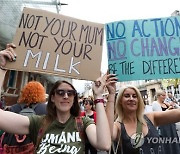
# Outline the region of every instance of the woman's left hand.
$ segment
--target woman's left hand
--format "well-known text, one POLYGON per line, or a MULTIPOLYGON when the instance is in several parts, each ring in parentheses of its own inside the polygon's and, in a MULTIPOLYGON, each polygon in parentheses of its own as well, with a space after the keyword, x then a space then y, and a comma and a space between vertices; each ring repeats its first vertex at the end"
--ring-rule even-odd
POLYGON ((116 74, 107 74, 106 82, 106 86, 108 90, 109 94, 115 94, 116 92, 116 84, 118 79, 116 78, 116 74))
POLYGON ((14 49, 17 47, 12 43, 8 44, 7 43, 6 49, 1 51, 0 52, 0 66, 5 66, 8 58, 9 61, 15 61, 16 59, 16 55, 14 51, 14 49))

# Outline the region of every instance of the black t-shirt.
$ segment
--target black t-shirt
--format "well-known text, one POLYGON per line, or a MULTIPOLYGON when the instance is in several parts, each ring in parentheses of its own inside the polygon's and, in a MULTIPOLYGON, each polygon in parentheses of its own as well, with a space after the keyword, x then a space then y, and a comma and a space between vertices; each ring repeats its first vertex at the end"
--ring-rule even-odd
POLYGON ((131 143, 131 138, 127 133, 125 129, 125 127, 123 123, 121 123, 121 133, 122 145, 122 149, 124 154, 138 154, 136 153, 143 154, 164 154, 164 150, 161 144, 161 143, 157 142, 159 141, 159 136, 157 131, 155 127, 152 123, 148 118, 149 117, 145 116, 145 119, 147 123, 148 129, 148 133, 145 137, 144 135, 144 142, 140 148, 139 146, 139 152, 135 151, 138 149, 135 149, 131 143))

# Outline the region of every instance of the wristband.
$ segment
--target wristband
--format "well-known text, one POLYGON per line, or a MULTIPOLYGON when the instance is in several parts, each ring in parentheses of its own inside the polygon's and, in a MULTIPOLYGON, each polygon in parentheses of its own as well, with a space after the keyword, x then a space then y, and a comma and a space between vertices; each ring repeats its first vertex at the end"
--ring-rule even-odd
POLYGON ((95 106, 97 103, 103 103, 104 105, 104 99, 95 99, 94 102, 95 106))

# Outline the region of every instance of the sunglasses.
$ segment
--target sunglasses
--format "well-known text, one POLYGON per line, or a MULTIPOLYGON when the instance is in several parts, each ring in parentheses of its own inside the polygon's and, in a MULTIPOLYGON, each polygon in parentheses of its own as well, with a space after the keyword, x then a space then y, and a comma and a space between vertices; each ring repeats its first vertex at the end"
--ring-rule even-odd
POLYGON ((74 90, 68 90, 56 89, 55 93, 60 96, 64 97, 63 96, 66 94, 69 96, 67 97, 74 96, 76 95, 76 91, 74 90))
POLYGON ((86 103, 83 105, 88 105, 90 103, 86 103))

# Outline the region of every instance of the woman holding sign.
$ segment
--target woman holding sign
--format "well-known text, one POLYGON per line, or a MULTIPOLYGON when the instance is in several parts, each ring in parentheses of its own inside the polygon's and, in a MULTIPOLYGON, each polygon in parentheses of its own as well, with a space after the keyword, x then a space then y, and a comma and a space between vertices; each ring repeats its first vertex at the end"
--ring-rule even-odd
MULTIPOLYGON (((96 115, 97 121, 95 126, 94 122, 87 117, 81 118, 79 116, 80 108, 78 102, 78 98, 77 93, 73 85, 65 81, 57 81, 52 88, 50 92, 47 107, 47 115, 43 116, 39 116, 35 115, 29 117, 6 111, 0 110, 0 129, 1 129, 7 132, 19 134, 29 134, 33 140, 34 144, 36 145, 35 152, 40 154, 59 153, 65 153, 80 154, 84 153, 84 138, 86 135, 90 142, 95 148, 105 150, 109 150, 111 144, 111 140, 110 131, 107 118, 104 107, 104 101, 102 96, 106 82, 105 77, 100 77, 93 85, 93 89, 96 107, 97 117, 96 115)), ((0 56, 3 61, 4 66, 5 65, 7 57, 10 61, 16 58, 12 48, 4 51, 0 52, 0 56)))
MULTIPOLYGON (((109 93, 108 102, 107 101, 106 111, 109 121, 112 138, 115 143, 112 149, 114 153, 135 154, 164 154, 164 150, 162 144, 168 140, 170 142, 174 142, 169 139, 160 140, 156 127, 157 126, 173 123, 180 121, 180 110, 178 109, 171 110, 162 112, 154 112, 148 113, 144 115, 144 105, 142 97, 140 91, 136 87, 129 85, 120 88, 118 95, 116 99, 115 108, 118 115, 117 119, 114 122, 114 113, 115 91, 116 93, 115 83, 107 85, 109 93)), ((110 81, 109 78, 112 75, 107 75, 107 83, 110 81)), ((179 151, 175 152, 179 154, 179 151)), ((177 142, 179 143, 179 139, 177 142)))

